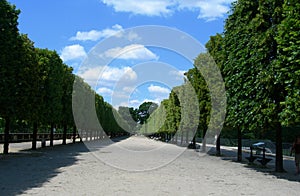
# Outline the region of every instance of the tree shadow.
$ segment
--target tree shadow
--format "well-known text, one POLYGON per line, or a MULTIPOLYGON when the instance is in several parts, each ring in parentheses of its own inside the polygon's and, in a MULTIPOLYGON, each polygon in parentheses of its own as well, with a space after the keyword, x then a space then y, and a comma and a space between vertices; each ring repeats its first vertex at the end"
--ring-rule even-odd
MULTIPOLYGON (((251 154, 243 152, 243 157, 242 162, 237 162, 237 152, 234 150, 221 149, 221 154, 220 159, 221 159, 225 161, 229 161, 239 163, 243 165, 245 167, 249 169, 269 175, 271 175, 279 179, 283 179, 289 181, 300 182, 300 175, 295 175, 295 164, 293 159, 285 157, 283 162, 283 166, 285 170, 285 172, 275 172, 275 157, 273 156, 265 156, 272 159, 266 166, 262 166, 259 162, 255 161, 253 163, 249 163, 249 162, 246 158, 251 154)), ((212 148, 207 154, 214 155, 215 149, 216 148, 212 148)))
MULTIPOLYGON (((28 190, 39 187, 43 186, 43 184, 49 181, 54 177, 63 172, 61 168, 69 166, 76 164, 80 160, 79 155, 83 153, 87 153, 91 151, 86 145, 86 144, 81 142, 79 143, 63 145, 56 145, 53 147, 39 148, 35 151, 31 150, 22 150, 19 152, 6 155, 0 154, 0 195, 7 195, 5 196, 24 194, 28 190)), ((125 137, 111 139, 114 142, 118 142, 128 138, 125 137)))

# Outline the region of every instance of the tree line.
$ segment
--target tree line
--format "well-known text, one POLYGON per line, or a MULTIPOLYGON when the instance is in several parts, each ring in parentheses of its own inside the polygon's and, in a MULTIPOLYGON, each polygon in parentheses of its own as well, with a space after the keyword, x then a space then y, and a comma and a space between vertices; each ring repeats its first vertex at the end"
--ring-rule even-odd
MULTIPOLYGON (((282 149, 282 129, 288 127, 299 127, 300 117, 300 20, 300 3, 296 0, 238 0, 232 4, 228 17, 225 21, 223 32, 210 37, 210 39, 206 44, 207 53, 200 54, 194 61, 194 67, 185 73, 187 79, 194 88, 198 98, 199 116, 198 135, 205 136, 211 118, 211 97, 207 82, 199 70, 208 65, 217 64, 222 74, 225 84, 227 100, 227 105, 224 132, 229 128, 237 130, 238 140, 238 161, 242 161, 242 133, 250 133, 265 132, 275 130, 276 153, 275 170, 279 172, 284 171, 282 149), (212 56, 214 61, 210 61, 212 56)), ((177 137, 175 132, 185 131, 192 128, 183 129, 179 126, 186 126, 186 123, 194 123, 198 119, 191 119, 197 116, 187 119, 182 119, 182 105, 185 101, 180 99, 180 93, 177 89, 185 89, 186 83, 181 86, 174 88, 167 99, 163 101, 157 111, 157 116, 150 117, 149 124, 160 133, 177 137), (161 119, 166 119, 162 123, 161 119)), ((217 153, 220 153, 220 136, 217 141, 217 153)))
POLYGON ((33 139, 31 148, 36 149, 36 140, 38 131, 42 129, 43 133, 47 132, 50 133, 50 145, 53 145, 54 127, 63 129, 64 137, 63 143, 65 143, 65 138, 67 131, 71 128, 75 127, 72 110, 72 98, 73 84, 75 80, 85 87, 87 93, 95 95, 97 115, 101 122, 103 129, 108 135, 112 136, 120 134, 124 134, 124 131, 113 118, 113 114, 114 110, 111 105, 105 102, 102 97, 94 92, 87 83, 77 76, 73 74, 73 69, 64 63, 56 51, 34 47, 34 43, 29 39, 27 35, 20 33, 18 27, 18 18, 20 11, 16 7, 5 0, 1 0, 0 3, 0 96, 0 119, 1 123, 4 127, 4 154, 7 154, 9 150, 9 135, 11 126, 21 125, 32 130, 33 139))

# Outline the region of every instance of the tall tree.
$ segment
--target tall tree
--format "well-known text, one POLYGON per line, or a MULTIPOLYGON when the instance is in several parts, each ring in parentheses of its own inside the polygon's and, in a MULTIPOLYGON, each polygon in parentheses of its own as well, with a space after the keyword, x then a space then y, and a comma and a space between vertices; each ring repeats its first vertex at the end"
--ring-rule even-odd
MULTIPOLYGON (((63 81, 65 74, 65 66, 56 51, 52 51, 47 49, 42 49, 36 48, 36 52, 38 57, 38 62, 40 69, 40 76, 42 79, 39 88, 40 92, 40 96, 43 98, 42 107, 40 111, 42 115, 40 117, 39 122, 33 122, 37 124, 42 122, 47 125, 51 125, 50 128, 51 128, 50 133, 54 132, 53 131, 54 124, 59 124, 61 123, 63 107, 62 103, 63 93, 63 81)), ((36 139, 34 136, 32 147, 34 150, 36 147, 36 139)), ((36 136, 37 132, 37 125, 34 125, 33 135, 36 136)), ((51 139, 50 145, 53 146, 53 142, 51 139)))
MULTIPOLYGON (((61 110, 62 117, 62 121, 63 127, 65 127, 66 129, 67 126, 72 127, 74 126, 74 123, 72 111, 72 95, 74 79, 75 79, 74 75, 72 73, 73 69, 65 64, 62 64, 64 70, 63 75, 62 87, 63 91, 61 103, 62 103, 62 112, 61 110)), ((66 130, 64 130, 63 137, 63 144, 66 144, 66 130)), ((50 129, 51 133, 53 133, 53 128, 50 129)))
POLYGON ((240 0, 232 6, 232 13, 226 21, 224 35, 225 48, 227 59, 224 68, 224 72, 229 100, 229 106, 228 119, 234 126, 242 129, 259 130, 259 129, 272 128, 276 130, 276 166, 275 170, 279 172, 283 171, 282 142, 281 134, 282 130, 282 126, 279 116, 282 110, 281 103, 284 99, 286 93, 281 83, 276 83, 276 79, 277 74, 275 68, 275 60, 277 57, 277 44, 274 37, 277 35, 277 26, 281 20, 281 9, 282 1, 278 0, 254 1, 244 0, 240 0))
POLYGON ((279 73, 276 78, 276 83, 280 83, 284 80, 284 88, 287 93, 285 100, 281 102, 283 109, 280 115, 281 120, 285 126, 289 126, 294 125, 300 123, 300 82, 300 28, 300 4, 298 0, 285 0, 283 6, 283 13, 284 19, 278 27, 278 33, 276 37, 276 41, 278 42, 278 50, 279 56, 275 68, 279 73))
POLYGON ((16 60, 18 55, 17 52, 17 44, 19 40, 19 32, 17 27, 18 23, 18 16, 20 12, 15 6, 10 4, 5 0, 0 1, 0 50, 1 51, 0 56, 0 112, 1 117, 5 120, 5 127, 4 134, 5 132, 4 145, 4 154, 8 154, 9 136, 9 132, 10 122, 11 118, 15 115, 15 98, 16 100, 14 89, 15 85, 15 72, 17 68, 16 60))
MULTIPOLYGON (((223 47, 223 37, 221 34, 217 34, 214 36, 210 36, 210 40, 207 42, 205 46, 208 52, 208 53, 213 59, 220 70, 222 70, 223 65, 225 61, 225 53, 223 47)), ((221 149, 220 144, 221 146, 220 139, 220 135, 219 133, 216 143, 216 155, 220 155, 221 153, 221 149)), ((240 160, 241 161, 242 150, 242 146, 240 145, 239 144, 238 153, 238 157, 240 157, 239 161, 240 160)), ((239 141, 241 141, 241 138, 239 138, 239 141)), ((222 128, 221 126, 220 130, 222 128)), ((242 143, 240 142, 239 142, 240 144, 242 143)), ((214 77, 209 77, 212 78, 214 77)), ((214 63, 213 61, 212 63, 214 63)), ((211 75, 213 75, 212 73, 211 75)))
POLYGON ((184 136, 185 140, 185 144, 188 145, 192 141, 193 141, 192 145, 195 149, 195 143, 194 137, 196 134, 199 122, 199 114, 200 116, 199 109, 198 98, 194 89, 192 85, 186 79, 185 83, 178 88, 177 92, 180 103, 181 117, 179 129, 179 131, 186 135, 184 136))
POLYGON ((195 67, 191 69, 186 73, 184 74, 186 75, 188 80, 194 88, 198 97, 199 105, 200 116, 199 117, 199 125, 198 129, 202 132, 202 151, 206 151, 206 141, 205 136, 207 132, 208 126, 210 119, 211 103, 209 91, 207 84, 207 83, 202 75, 199 70, 202 66, 203 62, 207 63, 206 62, 208 54, 202 53, 204 54, 199 54, 199 55, 195 60, 194 65, 195 67))
POLYGON ((138 118, 137 115, 138 117, 136 110, 132 107, 120 106, 118 110, 118 112, 119 114, 128 125, 130 128, 129 132, 133 133, 137 131, 136 130, 138 118))

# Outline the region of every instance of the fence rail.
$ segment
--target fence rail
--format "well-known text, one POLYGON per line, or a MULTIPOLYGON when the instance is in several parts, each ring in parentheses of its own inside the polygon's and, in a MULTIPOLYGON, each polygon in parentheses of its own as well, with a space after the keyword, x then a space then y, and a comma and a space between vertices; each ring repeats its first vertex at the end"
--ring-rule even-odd
MULTIPOLYGON (((10 133, 9 136, 9 143, 13 143, 28 142, 33 140, 33 134, 31 133, 10 133)), ((50 140, 50 133, 38 133, 37 136, 37 141, 48 140, 50 140)), ((63 133, 56 133, 53 135, 53 139, 55 140, 58 140, 63 139, 63 133)), ((3 144, 4 142, 4 135, 2 132, 0 135, 0 144, 3 144)), ((66 135, 66 139, 70 139, 73 138, 73 134, 71 133, 67 133, 66 135)), ((78 136, 77 134, 76 137, 78 136)))

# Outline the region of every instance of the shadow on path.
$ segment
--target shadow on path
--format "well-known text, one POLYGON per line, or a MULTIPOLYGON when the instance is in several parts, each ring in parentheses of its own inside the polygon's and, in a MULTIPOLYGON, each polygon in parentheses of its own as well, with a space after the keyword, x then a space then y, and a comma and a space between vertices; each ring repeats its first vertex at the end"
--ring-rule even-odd
MULTIPOLYGON (((273 156, 266 156, 267 158, 271 158, 272 160, 266 166, 262 166, 259 162, 255 161, 254 163, 249 164, 248 160, 245 158, 249 156, 249 153, 247 153, 243 152, 243 161, 239 163, 241 163, 246 167, 253 170, 266 174, 271 175, 279 179, 282 179, 291 181, 300 182, 300 175, 295 175, 295 165, 294 160, 292 157, 288 157, 290 158, 285 157, 283 162, 283 166, 286 172, 281 173, 279 172, 275 172, 275 157, 273 156)), ((237 162, 237 151, 235 150, 231 150, 225 149, 221 147, 221 154, 220 158, 225 161, 228 161, 237 162)), ((213 148, 207 153, 214 156, 215 154, 215 148, 213 148)))
MULTIPOLYGON (((84 143, 74 143, 76 144, 61 145, 57 145, 53 147, 40 148, 34 151, 30 150, 22 150, 16 153, 11 153, 7 155, 0 154, 0 195, 6 195, 6 196, 22 194, 27 190, 43 186, 43 184, 49 181, 60 173, 63 172, 62 168, 72 165, 76 164, 79 160, 78 156, 83 153, 91 152, 84 143)), ((127 138, 125 137, 112 139, 115 142, 117 142, 127 138)))

